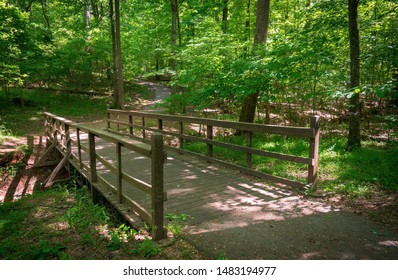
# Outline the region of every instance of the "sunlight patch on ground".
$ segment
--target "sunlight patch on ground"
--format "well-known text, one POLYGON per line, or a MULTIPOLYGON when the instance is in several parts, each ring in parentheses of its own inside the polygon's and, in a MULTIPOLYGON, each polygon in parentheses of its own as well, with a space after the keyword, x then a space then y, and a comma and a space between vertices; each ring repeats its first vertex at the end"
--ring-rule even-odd
POLYGON ((389 240, 385 241, 379 242, 380 245, 389 246, 391 246, 398 247, 398 241, 394 240, 389 240))

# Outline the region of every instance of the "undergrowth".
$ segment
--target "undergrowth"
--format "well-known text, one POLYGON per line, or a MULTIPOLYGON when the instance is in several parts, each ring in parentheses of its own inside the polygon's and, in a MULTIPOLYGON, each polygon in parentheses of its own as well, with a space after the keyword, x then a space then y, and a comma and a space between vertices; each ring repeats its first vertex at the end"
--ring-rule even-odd
MULTIPOLYGON (((17 201, 0 204, 0 259, 115 259, 174 259, 176 254, 170 254, 142 232, 120 222, 120 218, 104 205, 94 204, 86 187, 81 188, 73 181, 68 184, 58 185, 46 191, 37 191, 32 195, 24 197, 17 201)), ((190 256, 194 256, 193 252, 190 256)))
MULTIPOLYGON (((375 192, 398 191, 398 173, 395 169, 398 165, 398 146, 392 142, 384 142, 367 140, 362 142, 362 148, 349 152, 345 149, 347 139, 343 137, 322 137, 320 142, 319 157, 319 177, 318 188, 355 197, 369 197, 375 192)), ((262 150, 299 156, 308 157, 308 140, 279 136, 255 136, 253 140, 253 147, 262 150)), ((266 173, 298 181, 305 183, 307 169, 306 165, 258 156, 253 156, 253 168, 266 173)), ((246 155, 239 151, 214 146, 214 157, 243 166, 246 164, 246 155)), ((207 151, 207 147, 205 143, 194 142, 185 144, 185 149, 205 155, 207 151)), ((245 146, 246 137, 233 135, 216 139, 229 143, 245 146)))

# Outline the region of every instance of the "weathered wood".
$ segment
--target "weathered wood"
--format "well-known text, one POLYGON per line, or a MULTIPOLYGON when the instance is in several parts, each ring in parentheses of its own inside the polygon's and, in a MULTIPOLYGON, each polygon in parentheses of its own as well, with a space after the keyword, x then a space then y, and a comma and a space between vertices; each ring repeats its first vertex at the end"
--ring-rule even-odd
MULTIPOLYGON (((176 137, 180 143, 180 148, 184 139, 194 141, 205 143, 207 146, 207 156, 201 156, 207 159, 213 157, 213 146, 218 146, 246 153, 246 169, 245 173, 260 175, 261 173, 252 169, 253 160, 251 155, 258 155, 305 164, 309 165, 309 172, 314 173, 313 168, 317 169, 317 164, 312 156, 308 158, 266 151, 253 148, 253 133, 267 133, 308 138, 316 138, 317 130, 313 127, 306 128, 300 127, 285 127, 269 125, 256 124, 233 122, 183 116, 176 116, 144 112, 132 111, 107 110, 113 114, 122 114, 130 116, 138 116, 142 118, 143 126, 127 124, 130 127, 134 127, 164 134, 176 137), (210 133, 214 126, 234 129, 238 131, 246 131, 247 135, 246 142, 246 147, 213 140, 213 132, 210 133), (182 126, 183 122, 207 126, 207 137, 203 138, 189 135, 184 135, 182 126), (180 126, 179 132, 175 132, 163 129, 159 124, 161 120, 166 121, 177 122, 180 126), (149 127, 145 127, 145 118, 155 119, 158 120, 158 128, 149 127)), ((267 174, 259 177, 270 179, 273 178, 277 180, 276 182, 282 182, 284 178, 277 177, 267 174)), ((294 181, 286 179, 288 185, 304 185, 298 182, 293 184, 294 181)), ((236 166, 235 164, 223 162, 224 164, 228 164, 231 167, 236 166)), ((314 180, 310 176, 316 175, 308 175, 308 181, 314 180)), ((144 138, 142 141, 147 142, 144 138)))
MULTIPOLYGON (((77 124, 49 113, 45 113, 45 119, 51 122, 51 127, 48 127, 48 134, 53 140, 52 149, 56 148, 66 157, 59 163, 64 165, 71 156, 72 165, 86 175, 93 186, 97 184, 96 188, 91 188, 92 191, 101 189, 100 185, 106 186, 110 191, 116 195, 118 204, 126 203, 145 220, 152 225, 154 239, 158 240, 165 237, 163 218, 164 218, 163 201, 165 197, 163 190, 163 167, 164 157, 162 136, 158 134, 153 136, 154 140, 152 146, 107 132, 84 125, 77 124), (147 157, 151 158, 152 164, 151 171, 154 173, 151 179, 152 186, 122 171, 122 147, 147 157), (126 196, 123 186, 123 180, 148 194, 152 197, 152 209, 150 213, 141 205, 130 197, 126 196), (116 165, 114 166, 107 160, 96 152, 96 138, 116 145, 116 165), (88 133, 88 147, 81 144, 81 131, 88 133), (89 158, 89 166, 86 166, 83 162, 81 150, 85 151, 89 158), (70 135, 70 127, 76 128, 76 140, 72 139, 70 135), (97 169, 97 161, 102 163, 106 170, 97 169), (71 154, 72 146, 78 151, 78 156, 71 154), (57 135, 62 135, 59 144, 57 135), (114 177, 109 179, 109 174, 115 174, 114 177), (73 161, 76 157, 78 164, 73 161)), ((129 126, 132 131, 132 118, 129 117, 129 126)), ((162 129, 162 120, 158 124, 158 129, 162 129)), ((120 120, 116 128, 120 130, 120 120)), ((55 171, 55 174, 60 168, 58 165, 55 171)), ((108 129, 113 121, 109 121, 108 129)), ((102 192, 106 197, 110 195, 102 192)), ((54 179, 50 176, 50 182, 54 179)))
POLYGON ((117 185, 118 195, 119 203, 123 203, 123 198, 122 171, 122 165, 121 144, 118 142, 116 145, 116 167, 117 185))
MULTIPOLYGON (((213 126, 209 125, 207 125, 207 129, 206 133, 208 141, 209 140, 213 140, 213 126)), ((207 143, 207 156, 209 157, 213 157, 213 147, 212 143, 207 143)))
POLYGON ((214 127, 220 127, 229 128, 237 130, 257 132, 264 133, 276 134, 281 135, 299 137, 306 137, 304 138, 314 137, 314 132, 311 128, 305 127, 287 127, 274 125, 270 125, 250 123, 242 123, 230 121, 218 120, 192 117, 188 116, 178 116, 163 114, 158 114, 145 112, 135 111, 125 111, 109 109, 107 111, 114 114, 118 114, 138 116, 145 119, 146 118, 156 119, 160 118, 164 121, 169 121, 189 123, 207 125, 211 125, 214 127))
MULTIPOLYGON (((305 186, 306 186, 306 184, 288 179, 258 171, 241 166, 210 157, 208 157, 204 155, 189 151, 183 150, 179 152, 188 154, 193 155, 209 162, 217 163, 217 164, 242 172, 246 174, 252 175, 252 176, 265 179, 273 182, 278 183, 297 188, 301 188, 305 186)), ((168 147, 169 149, 178 150, 177 148, 172 147, 168 147)))
POLYGON ((133 116, 131 115, 129 115, 129 129, 130 135, 134 135, 133 124, 133 116))
MULTIPOLYGON (((155 227, 154 223, 153 222, 153 218, 150 213, 131 198, 125 195, 124 196, 124 200, 126 204, 130 207, 143 219, 147 222, 153 227, 155 227)), ((159 240, 163 238, 157 239, 155 237, 157 236, 152 233, 152 235, 155 240, 159 240)))
POLYGON ((82 156, 81 149, 82 151, 81 144, 80 133, 80 129, 78 128, 76 128, 77 145, 78 153, 78 157, 79 165, 82 169, 82 156))
POLYGON ((152 235, 155 240, 159 240, 165 238, 164 221, 164 200, 163 183, 164 185, 163 176, 164 176, 163 171, 164 158, 163 143, 163 136, 158 133, 154 133, 151 138, 152 155, 151 160, 151 173, 152 195, 152 208, 153 228, 152 235))
POLYGON ((141 142, 128 139, 125 137, 118 137, 113 133, 112 133, 97 129, 94 129, 85 125, 79 125, 80 129, 91 133, 105 140, 115 144, 118 142, 128 149, 136 152, 148 157, 150 156, 150 146, 141 142))
MULTIPOLYGON (((147 128, 147 130, 155 132, 163 133, 164 135, 175 136, 173 137, 194 141, 201 142, 212 145, 226 148, 237 151, 241 151, 245 153, 250 153, 256 155, 273 158, 304 164, 308 165, 312 163, 312 159, 303 157, 273 152, 266 151, 253 148, 250 148, 237 145, 199 137, 195 136, 185 135, 180 135, 182 134, 164 130, 162 131, 152 128, 147 128)), ((138 140, 146 141, 138 137, 131 137, 138 140)), ((119 135, 123 135, 128 136, 126 133, 118 133, 119 135)), ((164 147, 169 148, 168 145, 164 147)))
POLYGON ((145 117, 142 117, 142 133, 143 137, 141 138, 145 139, 146 138, 145 123, 145 117))
POLYGON ((151 185, 138 179, 131 176, 126 173, 122 172, 122 176, 123 180, 136 187, 144 192, 148 194, 150 194, 152 193, 152 189, 151 185))
POLYGON ((97 153, 96 155, 96 159, 102 164, 109 170, 115 174, 119 173, 118 172, 117 168, 117 164, 116 163, 116 167, 110 163, 105 159, 99 155, 97 153))
POLYGON ((43 185, 44 185, 44 189, 48 188, 54 184, 54 179, 58 174, 62 168, 63 167, 67 164, 70 156, 71 155, 70 152, 68 152, 55 168, 50 175, 46 180, 43 185))
POLYGON ((94 134, 90 132, 88 136, 89 136, 89 151, 90 165, 89 163, 90 169, 90 178, 92 183, 97 182, 97 177, 96 160, 95 141, 95 136, 94 134))
POLYGON ((318 116, 312 116, 311 119, 311 128, 315 130, 315 135, 314 137, 309 139, 309 156, 313 161, 312 163, 308 165, 308 172, 307 183, 310 184, 315 187, 317 181, 318 175, 318 157, 319 151, 320 129, 320 117, 318 116))
POLYGON ((107 112, 107 128, 110 129, 111 128, 110 123, 110 119, 111 113, 109 112, 107 112))
POLYGON ((53 152, 57 144, 56 140, 55 142, 54 140, 49 147, 46 150, 41 157, 34 165, 34 167, 41 167, 44 163, 44 161, 47 157, 49 155, 53 152))

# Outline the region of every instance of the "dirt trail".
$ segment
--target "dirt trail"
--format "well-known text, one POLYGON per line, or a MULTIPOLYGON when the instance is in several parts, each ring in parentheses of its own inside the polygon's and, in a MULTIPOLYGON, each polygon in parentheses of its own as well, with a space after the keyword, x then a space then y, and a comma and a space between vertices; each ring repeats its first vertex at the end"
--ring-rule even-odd
POLYGON ((159 84, 158 84, 148 81, 141 80, 139 83, 140 84, 148 86, 148 88, 154 91, 155 95, 155 99, 152 101, 148 101, 142 108, 142 110, 155 112, 160 111, 159 108, 156 108, 156 104, 157 105, 161 102, 167 97, 171 95, 171 90, 169 87, 159 84))
MULTIPOLYGON (((374 221, 346 210, 331 201, 325 199, 307 198, 293 192, 287 197, 281 197, 268 201, 258 201, 245 207, 237 207, 234 211, 230 211, 214 219, 200 222, 192 221, 187 229, 187 235, 183 237, 199 249, 200 253, 212 259, 219 258, 224 256, 229 259, 398 259, 398 233, 381 226, 374 221)), ((156 97, 154 102, 145 106, 145 110, 157 111, 155 105, 171 94, 170 88, 150 82, 142 82, 155 91, 156 97)), ((269 189, 265 188, 263 192, 272 192, 272 185, 269 189)), ((220 209, 227 207, 220 202, 220 209)), ((196 166, 209 164, 203 163, 196 166)))

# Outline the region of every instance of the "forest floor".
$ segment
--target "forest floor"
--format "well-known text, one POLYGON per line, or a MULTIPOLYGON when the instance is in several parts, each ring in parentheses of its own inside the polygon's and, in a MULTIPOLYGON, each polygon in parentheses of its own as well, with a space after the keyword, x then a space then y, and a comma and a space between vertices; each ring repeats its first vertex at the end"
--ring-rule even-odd
MULTIPOLYGON (((149 251, 148 256, 130 254, 138 249, 126 249, 111 241, 113 236, 97 239, 92 231, 80 233, 74 228, 67 225, 69 209, 75 209, 78 202, 75 197, 64 195, 65 190, 61 190, 62 198, 55 204, 47 205, 49 197, 33 196, 33 201, 44 199, 38 203, 39 208, 33 208, 28 196, 25 201, 24 195, 34 192, 35 183, 48 175, 49 170, 44 169, 33 176, 31 167, 34 157, 26 148, 26 142, 20 137, 8 137, 2 144, 2 163, 0 175, 0 201, 18 201, 18 209, 29 209, 25 220, 21 220, 23 240, 29 237, 27 221, 33 217, 40 217, 34 222, 47 221, 43 228, 60 227, 71 237, 67 245, 59 245, 61 237, 37 240, 39 245, 30 244, 38 255, 11 255, 15 258, 71 258, 80 259, 85 258, 106 259, 145 258, 178 259, 228 258, 311 259, 340 259, 344 258, 375 259, 398 259, 398 196, 396 192, 374 192, 367 197, 358 196, 352 197, 345 194, 317 192, 308 197, 296 196, 299 202, 322 205, 335 209, 327 215, 316 215, 295 219, 287 219, 283 222, 273 221, 255 224, 242 228, 237 225, 248 218, 238 211, 229 217, 229 221, 213 220, 203 226, 210 230, 215 224, 227 223, 234 225, 227 230, 215 231, 209 230, 205 233, 193 234, 184 234, 170 246, 166 246, 162 253, 150 242, 142 251, 144 255, 149 251), (75 251, 64 246, 79 246, 75 251), (244 253, 239 245, 246 245, 244 253), (348 245, 350 253, 344 253, 348 245), (6 159, 4 154, 13 154, 6 159), (332 230, 339 230, 333 236, 332 230), (254 240, 253 244, 244 240, 254 240), (81 253, 90 248, 87 254, 81 253), (262 240, 264 244, 258 244, 262 240), (95 252, 94 248, 100 251, 95 252)), ((154 91, 141 108, 156 110, 155 102, 170 94, 167 88, 162 86, 143 82, 144 86, 150 86, 154 91)), ((102 115, 94 114, 82 116, 77 111, 74 120, 97 124, 103 122, 102 115)), ((0 255, 3 259, 8 248, 16 240, 3 237, 10 231, 0 229, 3 240, 0 247, 0 255)), ((7 215, 16 211, 7 203, 0 206, 0 215, 7 215)), ((114 228, 105 230, 119 237, 124 236, 115 224, 114 228)), ((37 134, 41 122, 34 120, 39 125, 29 134, 37 134)), ((296 209, 307 208, 296 204, 296 209)), ((1 225, 10 222, 2 219, 1 225)), ((142 241, 133 244, 143 244, 142 241)))

